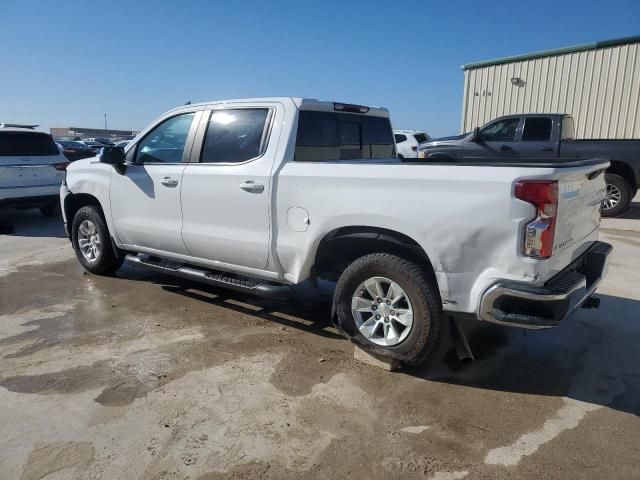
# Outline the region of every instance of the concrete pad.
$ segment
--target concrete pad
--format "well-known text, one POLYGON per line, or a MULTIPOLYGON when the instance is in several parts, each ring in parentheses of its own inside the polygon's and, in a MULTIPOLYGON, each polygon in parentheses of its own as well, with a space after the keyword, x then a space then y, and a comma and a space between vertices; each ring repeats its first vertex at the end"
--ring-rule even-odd
POLYGON ((400 362, 397 360, 379 356, 366 351, 362 349, 355 345, 354 350, 354 358, 359 361, 366 364, 388 371, 395 371, 400 369, 400 362))
POLYGON ((0 235, 0 453, 0 478, 126 478, 130 480, 260 478, 271 480, 346 478, 355 480, 516 478, 527 479, 637 478, 640 437, 640 349, 636 348, 640 334, 640 205, 638 201, 625 217, 603 220, 600 239, 614 245, 609 273, 596 292, 603 302, 598 310, 581 310, 553 330, 527 331, 468 320, 462 325, 476 360, 470 364, 459 361, 450 336, 424 366, 403 369, 401 374, 387 375, 388 360, 366 368, 373 357, 365 352, 367 362, 353 362, 354 347, 331 327, 332 291, 297 287, 290 302, 274 302, 231 291, 199 286, 126 265, 110 277, 83 274, 63 231, 60 218, 45 218, 36 211, 0 211, 0 218, 14 225, 14 235, 0 235))

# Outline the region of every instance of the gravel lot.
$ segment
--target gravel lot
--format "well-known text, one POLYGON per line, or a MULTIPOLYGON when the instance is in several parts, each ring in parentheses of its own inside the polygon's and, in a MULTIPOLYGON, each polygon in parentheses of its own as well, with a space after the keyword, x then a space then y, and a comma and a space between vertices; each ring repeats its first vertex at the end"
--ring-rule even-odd
POLYGON ((640 478, 640 202, 624 219, 603 220, 601 238, 615 246, 610 272, 599 291, 602 302, 600 310, 581 310, 572 319, 554 330, 530 332, 483 325, 471 331, 470 342, 478 360, 471 364, 460 364, 448 344, 422 368, 393 374, 354 361, 352 346, 334 332, 328 320, 331 291, 299 288, 292 303, 269 302, 222 290, 209 289, 125 266, 113 279, 85 274, 78 265, 58 219, 45 219, 36 212, 7 212, 16 233, 0 237, 0 479, 84 479, 355 478, 452 479, 499 478, 571 479, 640 478))

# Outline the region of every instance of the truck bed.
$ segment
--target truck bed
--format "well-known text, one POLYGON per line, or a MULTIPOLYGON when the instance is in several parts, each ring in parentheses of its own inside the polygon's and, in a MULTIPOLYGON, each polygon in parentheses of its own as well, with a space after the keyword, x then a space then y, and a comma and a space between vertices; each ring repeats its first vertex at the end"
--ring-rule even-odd
POLYGON ((541 158, 523 159, 525 158, 510 159, 498 158, 500 159, 480 158, 449 158, 445 159, 435 158, 426 162, 422 159, 413 160, 405 160, 401 163, 408 163, 426 166, 441 165, 502 167, 547 168, 559 168, 563 169, 568 168, 589 167, 609 161, 605 158, 597 158, 568 161, 556 158, 541 158))

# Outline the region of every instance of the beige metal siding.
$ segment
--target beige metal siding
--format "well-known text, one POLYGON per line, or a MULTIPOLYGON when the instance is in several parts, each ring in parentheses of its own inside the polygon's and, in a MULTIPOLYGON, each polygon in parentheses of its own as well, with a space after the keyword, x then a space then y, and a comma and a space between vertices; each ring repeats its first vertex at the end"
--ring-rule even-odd
POLYGON ((576 138, 640 138, 640 42, 610 47, 562 54, 464 70, 464 89, 462 131, 466 132, 501 115, 524 113, 570 113, 575 117, 576 138), (511 78, 522 79, 521 85, 512 85, 511 78))

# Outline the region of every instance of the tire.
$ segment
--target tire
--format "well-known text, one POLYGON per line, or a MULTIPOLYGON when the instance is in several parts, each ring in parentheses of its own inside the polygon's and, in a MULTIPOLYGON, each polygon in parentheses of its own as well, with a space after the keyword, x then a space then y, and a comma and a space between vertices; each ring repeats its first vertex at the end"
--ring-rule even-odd
POLYGON ((44 205, 39 208, 40 211, 42 215, 49 218, 50 217, 54 216, 57 210, 57 205, 56 203, 52 203, 50 204, 44 205))
POLYGON ((119 255, 115 252, 107 226, 101 213, 98 207, 91 205, 80 208, 75 215, 72 224, 72 244, 77 257, 79 261, 87 271, 99 275, 107 275, 112 273, 122 265, 123 261, 123 256, 119 255), (81 249, 80 243, 82 243, 85 252, 90 251, 87 255, 81 249), (91 244, 97 247, 91 249, 91 244), (90 246, 86 247, 88 241, 90 246))
MULTIPOLYGON (((396 255, 384 253, 375 253, 358 258, 346 268, 337 282, 334 303, 338 326, 350 339, 372 353, 396 359, 408 365, 416 365, 422 363, 438 346, 441 342, 445 326, 445 317, 438 289, 435 283, 422 267, 411 261, 396 255), (405 295, 407 303, 404 298, 385 307, 383 300, 375 310, 383 320, 375 319, 375 314, 365 320, 369 312, 361 314, 352 311, 352 301, 354 307, 371 302, 371 309, 374 309, 376 300, 369 293, 370 288, 363 285, 375 278, 383 278, 396 284, 405 295), (413 311, 411 326, 406 327, 398 322, 400 314, 392 309, 413 311), (390 334, 393 338, 390 342, 387 333, 395 330, 390 334), (387 322, 381 315, 388 315, 387 322), (375 323, 379 324, 374 327, 366 327, 375 323)), ((390 291, 395 288, 389 285, 385 297, 401 297, 390 291)), ((385 280, 380 280, 384 292, 385 280)))
POLYGON ((607 191, 605 200, 603 201, 602 214, 603 217, 614 217, 626 212, 629 208, 633 195, 632 193, 633 189, 627 180, 620 176, 615 174, 605 174, 605 179, 607 191))

